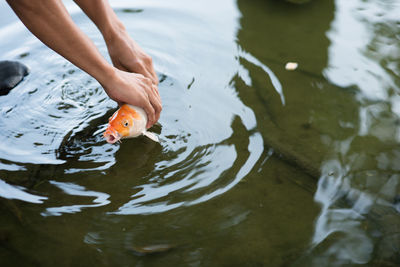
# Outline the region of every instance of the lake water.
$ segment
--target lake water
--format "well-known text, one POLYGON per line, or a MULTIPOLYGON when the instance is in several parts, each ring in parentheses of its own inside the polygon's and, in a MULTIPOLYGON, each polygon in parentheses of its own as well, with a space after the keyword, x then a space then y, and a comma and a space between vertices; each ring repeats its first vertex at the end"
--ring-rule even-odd
MULTIPOLYGON (((133 38, 152 56, 160 81, 159 90, 164 104, 159 125, 153 129, 161 139, 160 145, 145 138, 128 139, 112 146, 102 139, 108 118, 117 108, 95 80, 49 49, 28 32, 4 2, 0 2, 0 60, 18 60, 30 66, 31 72, 9 95, 0 97, 0 208, 0 266, 343 266, 399 266, 400 259, 400 2, 372 0, 312 0, 300 5, 278 0, 232 1, 137 0, 110 2, 133 38), (298 62, 298 68, 293 71, 285 70, 286 62, 298 62)), ((94 42, 108 60, 106 47, 97 29, 73 3, 65 1, 73 19, 94 42)))

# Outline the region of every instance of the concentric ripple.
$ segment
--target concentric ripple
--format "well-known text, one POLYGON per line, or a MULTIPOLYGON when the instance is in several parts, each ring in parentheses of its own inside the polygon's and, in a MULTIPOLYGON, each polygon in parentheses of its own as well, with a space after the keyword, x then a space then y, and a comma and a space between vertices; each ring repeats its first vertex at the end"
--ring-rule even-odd
MULTIPOLYGON (((142 47, 151 54, 161 81, 159 87, 163 103, 163 110, 159 125, 152 130, 159 134, 161 142, 157 144, 145 138, 123 140, 121 144, 110 145, 100 137, 108 118, 116 108, 116 104, 110 100, 96 81, 51 51, 30 35, 19 25, 14 25, 16 38, 23 41, 3 56, 17 60, 22 53, 30 54, 20 59, 32 68, 32 74, 9 95, 0 99, 1 114, 0 137, 3 141, 0 146, 0 165, 3 169, 15 170, 17 165, 22 172, 27 164, 57 164, 62 174, 48 182, 46 194, 50 200, 44 204, 43 216, 80 212, 88 208, 108 206, 107 214, 144 214, 162 212, 178 207, 191 205, 209 200, 229 190, 251 171, 263 152, 263 139, 256 129, 257 123, 253 112, 239 98, 231 79, 240 71, 239 52, 235 40, 239 13, 231 1, 223 1, 215 7, 221 11, 222 16, 205 16, 209 11, 204 3, 185 5, 183 1, 173 1, 164 6, 146 1, 130 4, 126 2, 115 3, 115 9, 131 34, 142 47), (75 197, 63 205, 54 202, 61 193, 75 197), (87 197, 94 197, 93 204, 87 204, 87 197), (185 27, 175 27, 181 25, 182 15, 185 19, 185 27), (134 9, 141 12, 127 12, 134 9)), ((73 12, 73 18, 97 45, 106 57, 106 48, 97 29, 80 12, 73 12)), ((3 46, 10 48, 9 42, 3 46)))

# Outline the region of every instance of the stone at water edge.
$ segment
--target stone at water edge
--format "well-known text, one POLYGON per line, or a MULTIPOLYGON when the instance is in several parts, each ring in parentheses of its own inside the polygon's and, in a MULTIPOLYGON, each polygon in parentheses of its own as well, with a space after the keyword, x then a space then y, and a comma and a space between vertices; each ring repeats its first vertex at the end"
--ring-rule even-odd
POLYGON ((25 76, 29 74, 29 68, 23 64, 19 62, 15 61, 0 61, 0 95, 5 95, 9 93, 11 89, 13 89, 25 76))

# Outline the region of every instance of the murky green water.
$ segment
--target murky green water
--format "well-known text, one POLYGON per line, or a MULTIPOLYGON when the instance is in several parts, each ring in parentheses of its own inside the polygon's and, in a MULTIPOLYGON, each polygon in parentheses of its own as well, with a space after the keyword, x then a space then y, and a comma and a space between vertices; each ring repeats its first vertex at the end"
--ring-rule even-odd
MULTIPOLYGON (((131 34, 152 57, 161 82, 159 88, 164 105, 159 127, 153 130, 160 134, 161 145, 143 138, 131 139, 115 145, 106 144, 101 135, 108 118, 117 107, 93 79, 44 46, 23 27, 4 3, 0 3, 0 59, 19 60, 31 67, 31 74, 7 96, 0 97, 0 208, 0 266, 344 266, 398 266, 400 262, 400 104, 400 5, 399 1, 325 0, 298 5, 276 0, 262 1, 227 0, 219 1, 155 1, 112 1, 113 6, 131 34), (294 71, 284 70, 288 61, 299 62, 299 68, 294 71)), ((106 57, 106 48, 96 28, 74 5, 66 2, 74 20, 91 38, 106 57)))

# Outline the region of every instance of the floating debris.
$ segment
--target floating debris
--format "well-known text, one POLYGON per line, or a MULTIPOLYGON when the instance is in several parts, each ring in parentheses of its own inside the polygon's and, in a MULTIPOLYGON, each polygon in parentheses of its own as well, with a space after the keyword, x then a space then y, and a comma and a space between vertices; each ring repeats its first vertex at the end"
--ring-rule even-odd
POLYGON ((287 64, 286 62, 285 69, 291 71, 292 71, 296 69, 297 69, 298 65, 298 63, 296 62, 288 62, 287 64))
POLYGON ((139 13, 143 12, 143 9, 137 9, 129 8, 125 8, 121 10, 122 12, 127 13, 139 13))
POLYGON ((135 255, 139 256, 143 256, 147 255, 156 254, 168 251, 176 247, 174 245, 166 244, 155 244, 157 245, 152 245, 140 247, 132 247, 131 250, 135 255))

